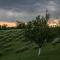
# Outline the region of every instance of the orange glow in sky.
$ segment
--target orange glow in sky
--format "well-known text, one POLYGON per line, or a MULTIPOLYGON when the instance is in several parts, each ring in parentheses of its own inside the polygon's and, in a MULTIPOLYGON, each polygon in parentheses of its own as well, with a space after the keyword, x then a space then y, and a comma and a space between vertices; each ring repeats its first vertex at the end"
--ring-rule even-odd
POLYGON ((60 26, 60 20, 56 19, 50 19, 52 20, 48 20, 47 24, 49 25, 47 26, 60 26))
POLYGON ((10 22, 4 21, 0 21, 0 24, 1 26, 5 24, 8 26, 6 27, 16 27, 17 26, 16 22, 10 22))

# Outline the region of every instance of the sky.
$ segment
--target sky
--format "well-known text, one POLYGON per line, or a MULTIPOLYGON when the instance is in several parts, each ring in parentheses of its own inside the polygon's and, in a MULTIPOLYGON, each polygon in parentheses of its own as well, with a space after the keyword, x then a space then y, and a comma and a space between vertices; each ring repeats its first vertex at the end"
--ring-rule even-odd
POLYGON ((17 20, 26 22, 32 20, 38 15, 43 15, 44 17, 46 9, 48 9, 49 12, 52 18, 57 17, 59 18, 60 16, 60 0, 0 0, 0 21, 16 21, 17 20))

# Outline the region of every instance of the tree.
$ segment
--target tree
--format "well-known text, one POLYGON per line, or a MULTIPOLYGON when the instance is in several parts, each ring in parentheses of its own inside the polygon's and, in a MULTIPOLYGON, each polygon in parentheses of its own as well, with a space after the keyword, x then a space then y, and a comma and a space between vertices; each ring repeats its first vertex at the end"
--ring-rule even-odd
POLYGON ((16 28, 20 29, 24 29, 25 27, 25 23, 24 22, 16 21, 17 25, 18 26, 16 28))
POLYGON ((7 24, 3 24, 2 27, 2 29, 6 29, 7 28, 7 24))
POLYGON ((1 26, 0 24, 0 28, 1 30, 1 26))
POLYGON ((46 16, 45 17, 47 22, 49 20, 50 16, 50 15, 47 9, 46 10, 46 16))
POLYGON ((47 26, 45 22, 47 21, 40 19, 40 17, 38 16, 35 18, 37 19, 30 22, 28 22, 28 25, 25 31, 25 37, 31 41, 32 42, 34 42, 38 45, 39 49, 38 55, 40 55, 40 51, 43 44, 46 38, 46 30, 47 26))
POLYGON ((27 26, 28 26, 25 30, 25 37, 32 42, 35 42, 38 46, 39 50, 38 55, 40 55, 41 49, 41 48, 43 45, 46 39, 46 42, 52 42, 54 39, 55 38, 59 36, 58 32, 59 34, 58 30, 59 31, 60 28, 57 29, 57 26, 56 28, 52 27, 48 27, 47 23, 45 19, 43 21, 42 17, 39 21, 37 19, 30 22, 28 22, 27 26))
POLYGON ((36 18, 36 20, 40 20, 40 16, 39 14, 36 18))

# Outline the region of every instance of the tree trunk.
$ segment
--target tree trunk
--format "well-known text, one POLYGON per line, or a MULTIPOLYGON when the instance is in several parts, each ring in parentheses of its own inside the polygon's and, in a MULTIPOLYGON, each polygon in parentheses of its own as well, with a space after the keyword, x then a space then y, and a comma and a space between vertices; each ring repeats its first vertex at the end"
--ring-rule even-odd
POLYGON ((38 56, 40 56, 41 52, 41 48, 39 48, 38 52, 38 56))

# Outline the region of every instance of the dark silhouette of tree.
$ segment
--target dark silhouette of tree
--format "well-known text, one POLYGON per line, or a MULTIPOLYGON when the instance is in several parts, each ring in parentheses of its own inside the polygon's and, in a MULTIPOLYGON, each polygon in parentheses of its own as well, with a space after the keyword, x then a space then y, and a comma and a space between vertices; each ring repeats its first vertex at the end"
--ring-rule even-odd
POLYGON ((2 28, 1 24, 0 26, 0 30, 2 28))
POLYGON ((39 14, 36 18, 36 20, 40 20, 40 16, 39 14))
POLYGON ((25 23, 24 22, 16 21, 17 23, 17 27, 16 28, 20 29, 24 29, 25 27, 25 23))
POLYGON ((46 10, 46 16, 45 17, 47 22, 49 20, 50 16, 50 15, 47 9, 46 10))
POLYGON ((2 29, 5 29, 3 30, 7 29, 7 24, 3 24, 2 27, 2 29))
MULTIPOLYGON (((41 48, 46 40, 46 42, 52 42, 55 38, 60 36, 60 32, 59 34, 60 30, 60 28, 58 27, 50 27, 47 25, 47 21, 42 17, 41 19, 40 17, 38 21, 37 19, 32 21, 28 22, 27 26, 28 26, 25 30, 25 37, 32 42, 34 42, 38 45, 39 51, 38 55, 40 55, 41 48)), ((37 17, 38 17, 38 16, 37 15, 37 17)))
POLYGON ((46 30, 47 32, 46 28, 48 27, 46 23, 45 18, 44 20, 39 18, 39 16, 36 17, 37 19, 30 22, 28 22, 28 26, 26 30, 25 31, 25 37, 31 41, 31 42, 35 42, 38 46, 39 47, 39 51, 38 55, 40 55, 40 50, 46 38, 46 30))

